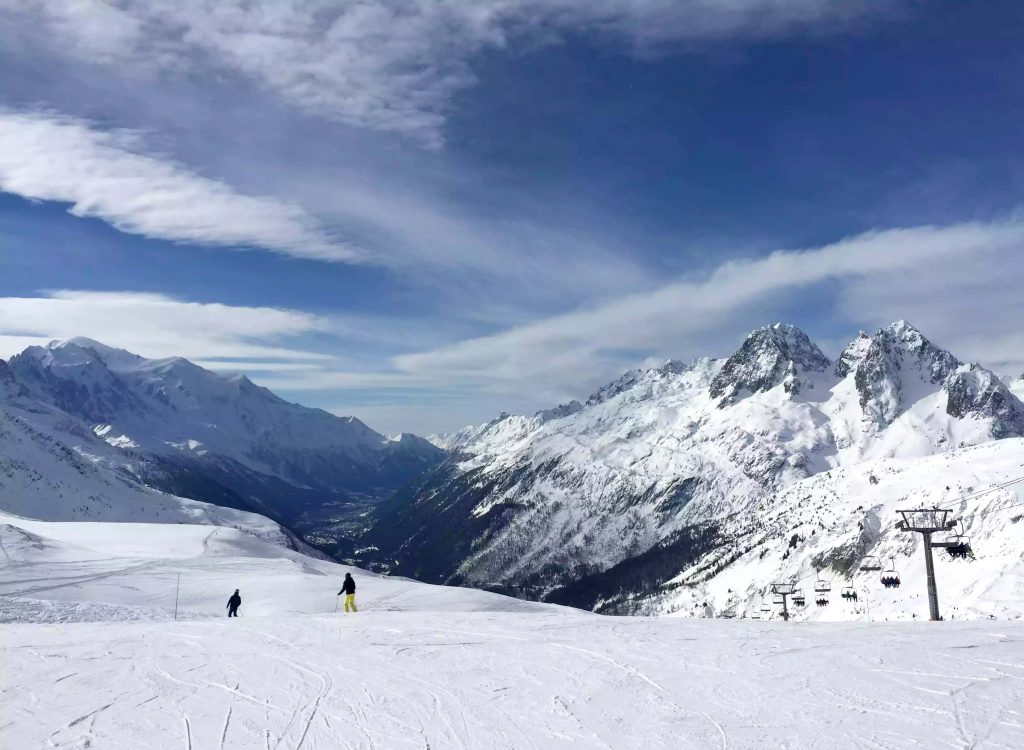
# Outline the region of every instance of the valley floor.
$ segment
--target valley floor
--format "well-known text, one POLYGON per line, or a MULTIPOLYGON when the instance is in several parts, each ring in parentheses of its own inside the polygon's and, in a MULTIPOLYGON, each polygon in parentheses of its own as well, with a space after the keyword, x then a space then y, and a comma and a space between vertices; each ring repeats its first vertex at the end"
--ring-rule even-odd
POLYGON ((1024 625, 1003 623, 792 624, 710 620, 608 618, 568 612, 400 612, 369 609, 356 615, 246 617, 233 620, 0 625, 2 672, 0 747, 11 748, 406 748, 1024 748, 1024 625))

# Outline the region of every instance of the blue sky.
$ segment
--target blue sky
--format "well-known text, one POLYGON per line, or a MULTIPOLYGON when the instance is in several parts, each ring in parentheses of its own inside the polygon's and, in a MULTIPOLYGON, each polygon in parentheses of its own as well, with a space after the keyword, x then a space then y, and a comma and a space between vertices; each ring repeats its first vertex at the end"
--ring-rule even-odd
POLYGON ((1014 375, 1023 371, 1024 181, 1024 12, 1018 3, 620 0, 586 4, 567 0, 394 0, 376 3, 51 2, 0 6, 0 357, 52 338, 85 335, 153 357, 180 354, 217 369, 241 369, 289 399, 360 417, 381 431, 435 432, 489 419, 501 410, 527 412, 581 396, 628 368, 666 359, 729 354, 749 329, 780 319, 802 326, 833 356, 856 332, 906 317, 957 354, 1014 375))

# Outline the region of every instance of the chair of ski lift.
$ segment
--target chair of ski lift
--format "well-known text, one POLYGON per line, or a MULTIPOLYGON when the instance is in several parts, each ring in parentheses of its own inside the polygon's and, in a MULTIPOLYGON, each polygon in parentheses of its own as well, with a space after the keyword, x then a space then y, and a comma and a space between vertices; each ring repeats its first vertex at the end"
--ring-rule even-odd
POLYGON ((841 593, 841 598, 851 601, 858 601, 858 594, 855 588, 851 586, 845 586, 841 593))
POLYGON ((830 582, 822 578, 819 573, 814 587, 815 597, 815 604, 820 607, 825 606, 829 603, 829 593, 831 590, 831 586, 830 582))
POLYGON ((801 589, 796 589, 793 593, 793 601, 794 605, 801 607, 805 606, 806 602, 806 598, 801 589))
POLYGON ((751 620, 752 619, 758 620, 761 619, 761 613, 759 609, 755 608, 751 612, 749 616, 751 620))
POLYGON ((944 545, 948 553, 952 559, 965 559, 969 556, 973 557, 973 551, 970 544, 970 539, 964 533, 962 519, 959 522, 959 530, 954 530, 952 536, 946 541, 944 545))
POLYGON ((865 557, 865 558, 861 566, 861 571, 870 572, 877 572, 882 570, 882 564, 877 556, 869 555, 865 557))
POLYGON ((901 580, 898 572, 895 567, 894 558, 891 558, 890 564, 880 575, 880 582, 887 588, 898 588, 901 584, 901 580))
POLYGON ((760 609, 761 613, 772 613, 772 606, 763 596, 761 599, 761 605, 760 609))

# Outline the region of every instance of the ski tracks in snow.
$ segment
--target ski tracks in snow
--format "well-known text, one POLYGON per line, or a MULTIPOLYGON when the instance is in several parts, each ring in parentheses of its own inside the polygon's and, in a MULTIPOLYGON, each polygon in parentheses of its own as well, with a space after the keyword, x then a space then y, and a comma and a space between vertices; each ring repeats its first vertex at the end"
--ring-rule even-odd
POLYGON ((917 745, 1008 750, 1024 746, 1024 629, 1018 639, 952 652, 977 635, 978 626, 882 626, 859 628, 604 618, 571 614, 510 616, 491 613, 380 613, 355 618, 295 617, 259 620, 256 628, 223 622, 93 623, 50 626, 0 626, 0 654, 20 684, 0 687, 6 723, 0 724, 0 746, 69 748, 148 747, 153 736, 167 738, 186 750, 425 750, 561 750, 569 748, 707 750, 786 746, 794 750, 912 747, 917 745))

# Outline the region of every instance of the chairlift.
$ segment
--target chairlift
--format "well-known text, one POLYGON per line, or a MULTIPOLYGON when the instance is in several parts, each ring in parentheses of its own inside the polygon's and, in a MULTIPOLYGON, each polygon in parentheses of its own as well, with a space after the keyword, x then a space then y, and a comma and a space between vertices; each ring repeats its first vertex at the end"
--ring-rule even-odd
POLYGON ((856 590, 853 586, 847 586, 844 587, 841 593, 841 598, 854 602, 858 601, 858 594, 856 590))
POLYGON ((767 598, 761 597, 761 602, 760 611, 763 613, 768 613, 772 612, 772 605, 768 603, 767 598))
POLYGON ((806 600, 804 595, 801 589, 796 589, 793 593, 793 603, 797 606, 802 607, 806 605, 806 600))
POLYGON ((867 555, 862 563, 860 570, 867 572, 877 572, 883 569, 881 562, 877 556, 867 555))
POLYGON ((761 612, 756 608, 751 611, 749 616, 751 620, 752 619, 758 620, 761 619, 761 612))
POLYGON ((831 590, 831 586, 830 582, 820 577, 820 573, 818 579, 816 580, 814 589, 815 593, 828 594, 831 590))
POLYGON ((952 536, 944 546, 952 559, 967 559, 969 556, 973 558, 973 551, 970 543, 970 539, 964 533, 962 520, 958 520, 959 531, 954 531, 952 536))
POLYGON ((895 567, 894 558, 891 558, 891 561, 889 565, 880 575, 880 582, 887 588, 898 588, 901 584, 901 582, 899 574, 895 567))
POLYGON ((821 607, 827 606, 829 603, 829 598, 827 593, 816 593, 815 600, 816 606, 821 607))

